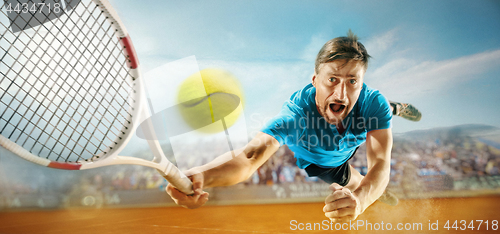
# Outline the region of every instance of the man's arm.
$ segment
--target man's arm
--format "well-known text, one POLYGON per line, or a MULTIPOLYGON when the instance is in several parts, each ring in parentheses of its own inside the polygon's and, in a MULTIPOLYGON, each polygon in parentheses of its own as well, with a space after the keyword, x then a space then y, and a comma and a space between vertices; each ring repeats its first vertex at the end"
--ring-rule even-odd
POLYGON ((279 143, 276 139, 269 135, 261 132, 256 135, 247 145, 243 150, 235 151, 236 156, 233 159, 231 152, 221 155, 209 163, 201 166, 190 169, 185 173, 190 177, 193 182, 193 189, 195 193, 189 196, 182 193, 169 184, 166 190, 167 192, 177 204, 189 208, 196 208, 203 205, 208 199, 208 193, 202 191, 203 188, 212 187, 233 185, 243 181, 250 177, 253 173, 277 151, 279 147, 279 143))
POLYGON ((367 151, 368 173, 360 182, 358 186, 352 191, 335 183, 330 186, 333 192, 325 200, 325 206, 323 210, 326 216, 336 222, 344 222, 355 219, 368 207, 382 195, 390 179, 390 161, 392 145, 392 134, 391 129, 382 129, 368 132, 366 144, 367 151))
POLYGON ((390 168, 391 152, 393 141, 391 129, 383 129, 379 130, 374 130, 367 133, 366 147, 367 153, 368 173, 361 181, 359 187, 353 191, 354 195, 358 197, 361 207, 361 213, 381 196, 385 190, 390 180, 390 168))

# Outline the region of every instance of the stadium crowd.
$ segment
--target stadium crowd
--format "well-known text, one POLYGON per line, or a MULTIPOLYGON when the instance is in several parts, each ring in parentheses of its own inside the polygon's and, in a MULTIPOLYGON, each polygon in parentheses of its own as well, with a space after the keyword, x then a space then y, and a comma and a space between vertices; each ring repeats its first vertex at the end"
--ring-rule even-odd
MULTIPOLYGON (((391 180, 389 186, 396 187, 401 186, 405 181, 409 183, 420 180, 429 189, 457 189, 453 182, 475 178, 471 181, 480 181, 482 177, 494 177, 496 180, 488 180, 489 187, 500 188, 500 150, 483 143, 472 137, 449 136, 432 138, 426 137, 417 139, 405 137, 395 137, 391 163, 391 180), (445 181, 437 186, 434 186, 429 182, 431 178, 438 178, 445 181)), ((62 193, 80 191, 84 188, 91 188, 98 191, 103 190, 129 190, 152 189, 163 189, 167 182, 153 169, 140 166, 120 165, 79 172, 67 186, 59 186, 62 193), (80 182, 74 184, 75 179, 80 182)), ((320 182, 316 177, 308 177, 304 170, 299 169, 295 164, 294 154, 286 145, 281 148, 247 180, 242 184, 249 185, 257 184, 262 185, 269 185, 285 183, 311 183, 320 182)), ((185 152, 179 165, 181 169, 185 169, 206 163, 214 157, 214 152, 208 152, 192 146, 192 152, 185 152)), ((0 181, 0 190, 12 193, 40 193, 45 185, 39 186, 30 186, 38 183, 10 183, 6 181, 0 181)), ((349 162, 363 174, 367 172, 366 152, 365 147, 361 146, 355 155, 349 162)), ((459 189, 466 189, 477 188, 477 185, 464 185, 459 189)), ((225 149, 221 145, 220 150, 225 149)))

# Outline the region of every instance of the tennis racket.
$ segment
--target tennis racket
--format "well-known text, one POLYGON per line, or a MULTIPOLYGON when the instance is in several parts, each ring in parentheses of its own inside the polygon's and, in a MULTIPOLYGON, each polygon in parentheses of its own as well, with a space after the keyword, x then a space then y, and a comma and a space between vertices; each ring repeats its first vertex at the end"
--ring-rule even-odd
POLYGON ((34 1, 40 3, 23 3, 10 0, 4 1, 0 11, 0 145, 26 160, 51 168, 70 170, 82 170, 118 164, 133 164, 156 168, 174 187, 187 194, 192 194, 192 183, 180 170, 167 160, 155 136, 148 109, 146 95, 137 57, 130 38, 123 24, 107 0, 78 0, 52 1, 53 5, 49 7, 47 1, 34 1), (119 155, 139 127, 145 133, 150 135, 147 141, 155 157, 151 160, 119 155))

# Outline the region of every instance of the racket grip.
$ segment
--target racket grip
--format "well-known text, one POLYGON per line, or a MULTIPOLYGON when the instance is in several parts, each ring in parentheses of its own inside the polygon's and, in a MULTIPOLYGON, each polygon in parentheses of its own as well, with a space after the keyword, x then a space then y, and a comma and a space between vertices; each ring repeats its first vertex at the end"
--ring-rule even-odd
POLYGON ((177 189, 187 195, 191 195, 195 193, 194 192, 192 188, 192 184, 191 180, 180 171, 177 167, 173 166, 172 166, 168 172, 162 172, 160 171, 164 178, 170 183, 177 189))

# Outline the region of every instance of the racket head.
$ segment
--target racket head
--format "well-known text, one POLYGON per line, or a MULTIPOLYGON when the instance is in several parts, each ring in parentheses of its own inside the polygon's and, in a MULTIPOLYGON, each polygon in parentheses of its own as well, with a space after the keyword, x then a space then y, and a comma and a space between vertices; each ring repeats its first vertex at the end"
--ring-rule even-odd
MULTIPOLYGON (((118 16, 107 1, 83 0, 75 4, 61 15, 55 18, 50 14, 43 14, 51 19, 37 26, 21 25, 28 29, 15 32, 14 25, 18 25, 5 10, 1 11, 0 36, 0 71, 3 76, 0 81, 0 144, 20 156, 35 163, 54 168, 75 170, 86 164, 97 162, 116 154, 122 150, 133 135, 136 128, 145 116, 145 96, 136 54, 126 30, 118 16)), ((40 22, 39 15, 23 16, 25 22, 36 21, 40 22)), ((5 9, 6 1, 1 9, 5 9)))

